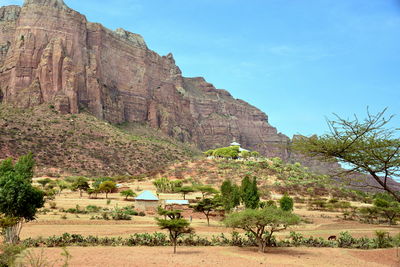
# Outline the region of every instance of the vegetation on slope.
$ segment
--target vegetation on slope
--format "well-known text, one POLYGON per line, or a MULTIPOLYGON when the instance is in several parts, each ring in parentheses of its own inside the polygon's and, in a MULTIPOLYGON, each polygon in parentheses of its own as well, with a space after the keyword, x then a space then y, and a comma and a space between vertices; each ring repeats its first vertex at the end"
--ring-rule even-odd
MULTIPOLYGON (((94 176, 99 175, 133 175, 147 173, 158 170, 177 161, 184 161, 199 153, 192 148, 156 134, 147 139, 145 135, 135 136, 129 131, 100 120, 89 114, 83 113, 74 115, 68 114, 64 115, 56 112, 52 106, 42 106, 32 109, 18 109, 0 106, 0 158, 12 157, 16 158, 31 151, 35 153, 37 165, 36 171, 38 175, 56 176, 61 174, 94 176)), ((131 132, 135 127, 130 127, 131 132)))

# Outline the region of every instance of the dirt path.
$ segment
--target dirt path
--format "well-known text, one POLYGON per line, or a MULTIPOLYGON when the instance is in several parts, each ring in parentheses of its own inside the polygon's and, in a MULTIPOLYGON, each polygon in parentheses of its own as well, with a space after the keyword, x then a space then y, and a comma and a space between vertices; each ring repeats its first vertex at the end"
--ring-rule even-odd
MULTIPOLYGON (((400 267, 400 260, 396 257, 396 249, 362 251, 358 250, 337 249, 325 248, 271 248, 265 254, 261 254, 252 248, 220 247, 178 247, 177 254, 173 255, 171 247, 71 247, 67 250, 73 255, 69 266, 88 266, 92 267, 99 266, 103 267, 142 266, 215 266, 243 267, 258 266, 278 267, 289 266, 293 267, 297 266, 340 267, 346 266, 357 267, 400 267)), ((53 262, 60 257, 61 249, 53 248, 48 248, 44 250, 46 257, 53 262)), ((40 249, 33 249, 34 254, 40 254, 40 249)))

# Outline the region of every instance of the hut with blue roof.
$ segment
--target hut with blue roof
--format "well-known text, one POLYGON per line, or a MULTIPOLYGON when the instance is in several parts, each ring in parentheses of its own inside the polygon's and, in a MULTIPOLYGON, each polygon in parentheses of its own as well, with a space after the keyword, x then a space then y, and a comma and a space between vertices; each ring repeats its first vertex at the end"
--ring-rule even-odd
POLYGON ((151 209, 155 209, 160 205, 159 200, 159 198, 152 192, 147 190, 145 191, 144 191, 135 198, 135 207, 136 209, 145 211, 151 209))

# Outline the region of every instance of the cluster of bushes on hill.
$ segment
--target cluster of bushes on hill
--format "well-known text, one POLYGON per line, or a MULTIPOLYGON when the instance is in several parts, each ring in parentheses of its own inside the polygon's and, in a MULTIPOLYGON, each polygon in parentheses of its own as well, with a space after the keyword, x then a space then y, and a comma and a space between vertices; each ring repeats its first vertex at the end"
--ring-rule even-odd
POLYGON ((242 158, 245 159, 252 157, 255 158, 259 157, 259 153, 255 151, 249 151, 245 150, 241 151, 239 146, 231 146, 227 147, 219 148, 213 150, 209 150, 203 153, 207 156, 211 156, 219 158, 234 159, 242 158))

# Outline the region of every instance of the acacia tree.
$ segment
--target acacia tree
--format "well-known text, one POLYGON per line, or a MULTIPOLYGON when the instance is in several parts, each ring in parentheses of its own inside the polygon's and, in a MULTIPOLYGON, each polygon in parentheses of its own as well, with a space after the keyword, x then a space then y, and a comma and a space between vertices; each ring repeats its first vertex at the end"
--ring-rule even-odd
MULTIPOLYGON (((367 118, 361 120, 356 116, 352 119, 343 119, 336 115, 336 120, 327 120, 330 132, 319 137, 317 136, 298 138, 293 142, 293 149, 306 155, 328 161, 334 159, 350 167, 349 173, 353 172, 365 174, 372 176, 379 186, 366 184, 363 186, 373 187, 385 190, 393 196, 400 202, 400 194, 389 182, 390 178, 400 177, 400 146, 399 129, 391 129, 386 127, 393 116, 391 116, 387 119, 384 117, 386 109, 374 115, 367 112, 367 118)), ((351 176, 350 181, 359 180, 351 176)))
POLYGON ((11 159, 6 159, 0 163, 0 214, 1 212, 0 226, 3 230, 4 240, 9 243, 15 243, 19 241, 19 236, 23 222, 35 220, 36 211, 44 205, 44 193, 40 190, 32 186, 32 182, 34 162, 33 155, 29 154, 21 157, 14 166, 11 159))
POLYGON ((42 189, 45 189, 46 185, 48 185, 52 180, 48 178, 44 178, 46 179, 41 179, 36 182, 39 183, 42 187, 42 189))
POLYGON ((181 193, 183 196, 184 200, 186 199, 186 195, 190 193, 195 192, 195 188, 194 188, 190 186, 182 186, 184 187, 179 187, 175 189, 177 193, 178 192, 181 193))
POLYGON ((203 200, 204 199, 206 195, 214 195, 218 193, 218 190, 217 190, 210 185, 197 185, 194 189, 197 191, 201 192, 202 196, 203 200))
POLYGON ((244 230, 252 233, 255 237, 257 241, 259 248, 259 252, 265 252, 266 245, 270 245, 273 234, 278 231, 285 230, 288 226, 297 224, 300 222, 300 218, 294 214, 289 211, 285 211, 276 207, 270 206, 263 209, 247 209, 243 211, 235 213, 230 214, 224 221, 225 225, 228 227, 244 229, 244 230))
POLYGON ((61 194, 63 190, 67 189, 69 186, 67 182, 62 180, 57 180, 56 183, 59 190, 59 195, 61 194))
POLYGON ((377 213, 381 215, 382 217, 386 217, 387 218, 390 225, 392 225, 396 223, 396 219, 400 216, 400 204, 397 202, 391 202, 387 200, 378 198, 373 203, 377 213))
POLYGON ((193 209, 197 212, 202 212, 206 217, 208 226, 210 225, 209 222, 209 217, 211 212, 217 210, 222 207, 222 204, 218 197, 213 199, 207 198, 203 199, 195 205, 194 204, 193 209))
POLYGON ((105 193, 106 195, 106 199, 108 199, 108 194, 113 192, 113 191, 117 189, 116 184, 115 182, 111 181, 105 181, 101 183, 99 187, 99 191, 105 193))
POLYGON ((120 193, 121 196, 125 196, 125 200, 128 200, 128 197, 135 197, 136 195, 136 193, 131 189, 127 189, 129 190, 125 190, 121 192, 120 193))
POLYGON ((84 177, 77 177, 75 181, 72 183, 71 188, 73 190, 79 190, 80 196, 81 198, 82 196, 83 191, 87 191, 90 187, 88 183, 88 180, 84 177))
POLYGON ((188 233, 192 233, 193 229, 190 226, 190 222, 183 218, 181 214, 182 210, 166 210, 160 207, 158 209, 158 214, 165 217, 164 219, 160 218, 155 218, 159 227, 162 229, 168 229, 169 233, 170 240, 173 245, 174 249, 174 253, 176 253, 177 239, 182 235, 188 233))

